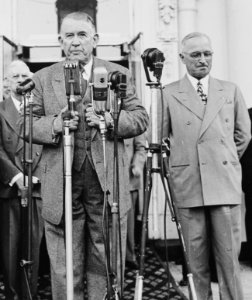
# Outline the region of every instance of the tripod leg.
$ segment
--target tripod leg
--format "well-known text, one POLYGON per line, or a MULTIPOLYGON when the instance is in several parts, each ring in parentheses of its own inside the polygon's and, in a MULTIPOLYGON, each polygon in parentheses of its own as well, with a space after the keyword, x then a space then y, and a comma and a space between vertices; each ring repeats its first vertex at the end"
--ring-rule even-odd
POLYGON ((140 256, 139 271, 137 274, 135 291, 134 300, 142 300, 143 280, 144 263, 145 255, 145 251, 147 235, 148 223, 148 211, 149 207, 150 199, 152 184, 151 172, 152 166, 152 155, 149 151, 148 153, 146 167, 145 185, 144 200, 143 212, 142 221, 141 240, 140 249, 140 256))
POLYGON ((177 228, 179 237, 181 244, 188 274, 187 274, 190 292, 191 294, 192 300, 197 300, 197 297, 194 283, 193 278, 193 274, 192 274, 190 265, 186 248, 184 239, 181 225, 179 219, 179 214, 175 201, 175 194, 172 187, 170 183, 170 175, 168 165, 168 159, 165 153, 163 155, 163 159, 164 173, 166 180, 170 196, 170 199, 164 182, 163 183, 165 190, 167 201, 171 200, 171 203, 169 203, 170 209, 173 216, 172 218, 176 223, 177 228))

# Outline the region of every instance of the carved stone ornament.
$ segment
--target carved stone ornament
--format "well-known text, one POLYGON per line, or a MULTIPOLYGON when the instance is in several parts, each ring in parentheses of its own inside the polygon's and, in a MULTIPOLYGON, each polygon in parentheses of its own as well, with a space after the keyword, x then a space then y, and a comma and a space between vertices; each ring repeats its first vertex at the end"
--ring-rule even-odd
POLYGON ((163 40, 168 41, 174 40, 176 37, 176 24, 177 8, 177 4, 176 0, 158 0, 159 21, 158 35, 159 39, 163 40))

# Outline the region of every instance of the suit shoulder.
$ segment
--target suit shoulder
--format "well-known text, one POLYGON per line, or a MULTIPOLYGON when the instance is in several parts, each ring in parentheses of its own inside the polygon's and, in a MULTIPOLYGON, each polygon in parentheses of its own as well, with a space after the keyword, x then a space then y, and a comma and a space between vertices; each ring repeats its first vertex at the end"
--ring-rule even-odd
POLYGON ((5 100, 0 102, 0 113, 6 110, 7 102, 12 101, 11 98, 12 97, 9 97, 5 100))
POLYGON ((230 88, 234 89, 239 88, 237 84, 233 82, 219 79, 213 78, 213 79, 223 86, 225 88, 230 89, 230 88))
POLYGON ((124 74, 129 73, 129 69, 119 64, 112 62, 104 60, 97 58, 94 59, 98 62, 98 65, 102 65, 109 71, 119 71, 124 74))
POLYGON ((179 87, 180 81, 181 80, 176 80, 178 81, 175 81, 165 85, 164 88, 164 89, 168 91, 171 90, 175 90, 179 87))
POLYGON ((4 101, 7 101, 5 100, 3 101, 1 101, 0 104, 0 114, 1 112, 4 108, 4 101))
POLYGON ((61 68, 62 68, 62 61, 55 63, 49 66, 45 67, 41 69, 36 72, 35 71, 34 77, 46 77, 51 74, 55 72, 61 68))

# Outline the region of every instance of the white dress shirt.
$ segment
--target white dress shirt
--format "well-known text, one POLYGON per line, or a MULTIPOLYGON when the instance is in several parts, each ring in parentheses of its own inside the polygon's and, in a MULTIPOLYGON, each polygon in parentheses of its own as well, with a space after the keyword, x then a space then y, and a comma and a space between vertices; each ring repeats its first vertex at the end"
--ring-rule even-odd
MULTIPOLYGON (((200 79, 200 81, 202 85, 202 87, 204 94, 208 96, 208 92, 209 80, 209 75, 205 76, 204 78, 200 79)), ((199 80, 197 78, 193 77, 188 73, 187 72, 187 76, 194 88, 195 88, 195 89, 197 93, 197 84, 199 80)))

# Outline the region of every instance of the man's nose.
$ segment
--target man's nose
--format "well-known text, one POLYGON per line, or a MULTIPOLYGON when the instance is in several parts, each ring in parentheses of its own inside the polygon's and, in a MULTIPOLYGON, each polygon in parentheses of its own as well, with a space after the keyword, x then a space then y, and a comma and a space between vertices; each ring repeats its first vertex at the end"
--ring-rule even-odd
POLYGON ((206 62, 206 58, 204 53, 202 51, 199 61, 202 62, 206 62))
POLYGON ((76 35, 75 34, 72 41, 72 45, 75 45, 73 46, 78 45, 80 44, 80 40, 78 36, 76 35))
POLYGON ((24 79, 22 76, 22 75, 19 75, 17 80, 19 84, 20 83, 25 80, 24 79))

